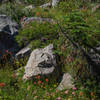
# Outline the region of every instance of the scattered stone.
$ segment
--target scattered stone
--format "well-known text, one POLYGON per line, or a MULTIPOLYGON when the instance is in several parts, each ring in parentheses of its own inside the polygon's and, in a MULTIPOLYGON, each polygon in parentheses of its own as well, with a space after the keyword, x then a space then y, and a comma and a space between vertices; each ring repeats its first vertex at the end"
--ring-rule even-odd
POLYGON ((16 53, 15 57, 19 59, 20 58, 27 56, 28 57, 29 56, 31 52, 31 48, 27 47, 25 47, 22 49, 17 53, 16 53))
POLYGON ((54 20, 49 18, 45 18, 37 17, 26 17, 24 18, 23 18, 21 22, 21 26, 24 27, 24 24, 27 24, 31 22, 32 21, 43 22, 47 21, 46 22, 54 23, 54 20))
POLYGON ((44 4, 39 7, 42 8, 48 7, 52 4, 50 2, 45 4, 44 4))
POLYGON ((56 79, 57 77, 58 79, 59 73, 59 68, 57 67, 55 55, 53 53, 53 44, 51 44, 46 47, 42 49, 37 49, 32 52, 30 57, 28 61, 26 66, 25 67, 25 73, 23 77, 23 79, 27 80, 31 78, 33 76, 40 75, 44 75, 49 76, 49 74, 51 78, 52 77, 56 79))
POLYGON ((63 74, 61 81, 57 88, 57 90, 60 90, 69 89, 75 86, 73 84, 73 79, 71 75, 68 73, 64 73, 66 74, 63 74))
POLYGON ((28 5, 30 6, 26 6, 23 10, 28 9, 34 9, 36 7, 33 5, 28 5))
POLYGON ((1 51, 0 56, 6 51, 4 50, 8 50, 13 53, 14 51, 15 53, 18 48, 17 43, 15 41, 15 37, 18 32, 18 24, 9 17, 5 15, 0 15, 0 53, 1 51))

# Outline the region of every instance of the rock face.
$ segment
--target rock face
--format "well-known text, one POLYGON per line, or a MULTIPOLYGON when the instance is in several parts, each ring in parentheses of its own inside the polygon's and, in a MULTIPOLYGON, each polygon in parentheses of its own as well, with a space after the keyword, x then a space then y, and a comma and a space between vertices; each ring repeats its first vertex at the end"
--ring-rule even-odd
POLYGON ((5 15, 0 15, 0 51, 1 51, 0 55, 7 49, 11 51, 12 52, 16 51, 15 50, 16 47, 17 49, 17 45, 14 39, 14 37, 17 33, 18 29, 18 27, 17 23, 11 20, 11 18, 5 15))
POLYGON ((72 76, 70 74, 66 73, 64 74, 63 75, 61 81, 57 88, 57 90, 69 89, 73 87, 74 87, 73 82, 72 76))
POLYGON ((32 52, 30 57, 28 61, 26 66, 25 67, 25 73, 23 77, 23 79, 27 80, 33 76, 37 75, 41 74, 39 75, 44 75, 49 76, 49 74, 52 78, 52 75, 54 79, 54 77, 58 78, 59 74, 59 68, 57 67, 55 55, 54 56, 52 49, 53 51, 53 45, 51 44, 46 47, 42 49, 37 49, 32 52))

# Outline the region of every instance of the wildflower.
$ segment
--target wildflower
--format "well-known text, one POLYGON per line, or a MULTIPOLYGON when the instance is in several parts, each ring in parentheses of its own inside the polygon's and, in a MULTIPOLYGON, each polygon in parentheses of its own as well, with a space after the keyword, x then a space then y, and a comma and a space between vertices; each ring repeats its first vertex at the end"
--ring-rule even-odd
POLYGON ((39 79, 38 84, 41 84, 41 81, 39 79))
POLYGON ((38 74, 37 79, 40 79, 40 76, 38 74))
POLYGON ((59 98, 56 98, 56 100, 61 100, 61 97, 57 97, 59 98))
POLYGON ((77 90, 77 88, 75 87, 71 88, 74 90, 77 90))
POLYGON ((80 96, 84 95, 83 94, 83 92, 80 92, 80 96))
POLYGON ((0 83, 0 87, 4 87, 5 85, 5 83, 0 83))
POLYGON ((75 95, 75 92, 72 92, 72 95, 75 95))
POLYGON ((36 84, 36 82, 33 82, 33 84, 36 84))
POLYGON ((58 85, 54 84, 54 88, 55 87, 58 85))
POLYGON ((39 96, 35 96, 34 99, 37 99, 38 97, 39 96))
POLYGON ((45 81, 48 82, 48 79, 46 77, 45 81))
POLYGON ((71 100, 71 98, 68 98, 68 100, 71 100))
POLYGON ((41 89, 43 86, 44 85, 41 85, 41 89))
POLYGON ((95 93, 91 92, 91 96, 94 96, 94 94, 95 93))
POLYGON ((7 50, 4 52, 8 53, 8 50, 7 50))
POLYGON ((39 16, 39 12, 36 12, 36 16, 39 16))
POLYGON ((39 79, 40 79, 40 76, 39 75, 34 78, 39 79))
POLYGON ((16 74, 12 74, 12 78, 16 78, 16 74))
POLYGON ((56 94, 58 91, 59 90, 56 90, 56 94))
POLYGON ((63 93, 68 94, 69 91, 67 90, 63 93))

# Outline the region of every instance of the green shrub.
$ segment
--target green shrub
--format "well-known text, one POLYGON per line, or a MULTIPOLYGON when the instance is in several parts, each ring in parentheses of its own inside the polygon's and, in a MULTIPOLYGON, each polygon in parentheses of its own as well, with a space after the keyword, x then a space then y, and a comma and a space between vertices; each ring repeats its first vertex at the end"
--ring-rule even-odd
POLYGON ((45 43, 46 45, 47 41, 50 41, 56 39, 58 35, 58 31, 57 33, 58 28, 56 24, 54 24, 46 22, 32 22, 30 23, 25 25, 24 28, 22 28, 19 32, 19 34, 16 39, 20 46, 25 45, 26 45, 30 42, 32 41, 37 44, 38 42, 41 43, 45 43), (42 42, 39 42, 40 41, 42 42))
POLYGON ((13 17, 11 18, 15 20, 18 22, 19 22, 20 18, 25 15, 22 11, 22 9, 25 7, 22 5, 15 4, 9 3, 4 3, 6 4, 2 4, 0 7, 0 13, 3 14, 13 17))
MULTIPOLYGON (((16 76, 11 69, 7 69, 3 70, 0 69, 0 99, 3 100, 1 99, 10 100, 23 100, 27 99, 32 100, 32 99, 37 100, 35 99, 39 100, 43 99, 43 100, 47 99, 45 100, 55 100, 59 98, 63 98, 61 99, 66 100, 66 95, 67 97, 67 99, 70 100, 70 99, 73 100, 90 100, 94 99, 95 100, 99 100, 100 96, 99 95, 100 84, 97 84, 96 81, 88 79, 84 84, 85 85, 81 85, 80 82, 77 81, 76 86, 73 88, 68 90, 66 89, 62 91, 57 91, 56 88, 58 85, 58 83, 52 83, 52 81, 50 81, 47 77, 39 76, 41 75, 34 76, 33 80, 28 81, 24 82, 22 80, 22 76, 16 76), (3 84, 5 85, 2 85, 3 84)), ((22 73, 24 72, 19 72, 22 73)))
POLYGON ((68 30, 67 31, 67 33, 65 34, 69 35, 70 38, 75 42, 82 46, 87 46, 84 44, 88 44, 92 46, 96 45, 98 42, 94 36, 93 38, 94 32, 90 26, 85 22, 83 15, 83 13, 79 12, 74 12, 76 11, 72 12, 68 15, 64 17, 63 23, 62 26, 64 27, 64 31, 68 30))
POLYGON ((77 7, 76 3, 70 2, 72 1, 66 1, 68 2, 64 1, 66 2, 60 2, 58 8, 65 12, 69 12, 76 9, 77 7))
POLYGON ((35 14, 34 10, 30 9, 25 9, 25 5, 23 4, 20 5, 20 4, 13 3, 15 4, 9 3, 4 3, 6 4, 2 4, 0 7, 0 14, 4 14, 8 16, 9 16, 19 24, 20 24, 20 19, 25 16, 26 17, 31 17, 35 16, 35 14))
POLYGON ((35 6, 39 6, 45 3, 49 2, 49 0, 21 0, 22 2, 30 4, 34 4, 35 6))

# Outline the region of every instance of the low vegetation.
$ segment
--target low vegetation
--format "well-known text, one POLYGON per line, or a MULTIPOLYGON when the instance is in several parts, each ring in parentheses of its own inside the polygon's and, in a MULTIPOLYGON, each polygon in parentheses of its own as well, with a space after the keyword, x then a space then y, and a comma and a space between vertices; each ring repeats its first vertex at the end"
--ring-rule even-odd
POLYGON ((75 1, 76 0, 63 0, 59 3, 57 7, 53 8, 45 7, 47 8, 41 8, 38 6, 47 2, 46 0, 40 1, 42 0, 34 0, 35 4, 36 8, 32 9, 24 9, 28 4, 32 4, 33 0, 20 0, 24 3, 20 4, 5 3, 1 5, 0 6, 0 14, 5 14, 12 17, 13 20, 17 21, 17 22, 20 26, 19 33, 16 38, 16 40, 20 47, 21 48, 26 46, 29 45, 33 50, 37 48, 42 48, 51 43, 53 43, 55 48, 54 47, 54 52, 57 56, 58 57, 57 62, 61 67, 63 72, 68 72, 74 77, 75 81, 75 86, 73 89, 60 91, 56 90, 57 85, 58 87, 58 82, 54 82, 49 80, 47 77, 43 78, 43 77, 39 75, 27 82, 22 81, 22 78, 24 70, 24 66, 25 66, 27 62, 27 58, 21 59, 19 61, 15 59, 9 61, 8 59, 13 58, 11 52, 5 50, 5 54, 0 61, 0 100, 54 100, 99 100, 100 98, 99 94, 100 92, 100 84, 96 77, 92 76, 89 69, 88 69, 90 65, 88 63, 85 56, 82 55, 82 52, 80 48, 76 48, 74 47, 72 42, 76 43, 78 46, 84 49, 87 54, 89 52, 91 48, 87 46, 94 47, 99 44, 100 36, 100 8, 97 9, 96 12, 92 13, 91 10, 93 6, 98 3, 91 3, 89 2, 85 3, 79 0, 75 1), (54 22, 52 23, 44 21, 42 22, 31 21, 30 23, 24 23, 24 27, 21 27, 21 22, 22 22, 24 17, 34 17, 49 18, 54 20, 54 22), (23 68, 20 72, 19 76, 14 75, 14 70, 19 68, 21 67, 23 68), (65 36, 65 35, 67 35, 67 40, 65 36))

